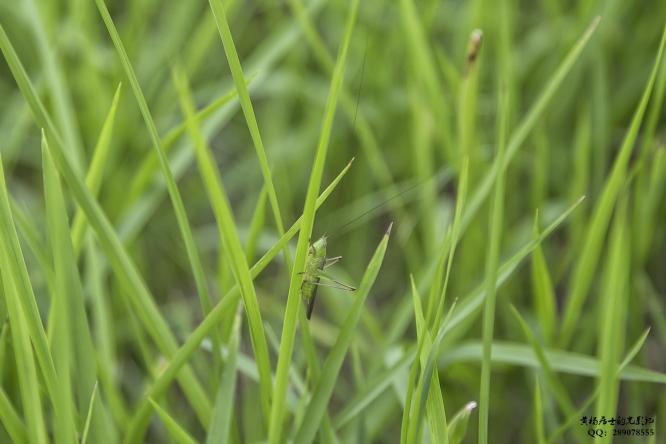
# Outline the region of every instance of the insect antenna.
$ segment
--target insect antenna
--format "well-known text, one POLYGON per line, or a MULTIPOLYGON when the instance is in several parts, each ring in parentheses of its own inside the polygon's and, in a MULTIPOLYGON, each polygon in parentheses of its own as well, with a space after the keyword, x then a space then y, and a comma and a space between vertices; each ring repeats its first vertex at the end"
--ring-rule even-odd
POLYGON ((366 216, 380 209, 395 200, 406 195, 407 194, 416 190, 427 183, 435 179, 438 183, 447 179, 451 176, 452 170, 449 168, 444 168, 437 173, 429 177, 420 180, 377 204, 345 223, 334 231, 325 236, 329 239, 343 234, 354 228, 355 224, 361 221, 366 216))

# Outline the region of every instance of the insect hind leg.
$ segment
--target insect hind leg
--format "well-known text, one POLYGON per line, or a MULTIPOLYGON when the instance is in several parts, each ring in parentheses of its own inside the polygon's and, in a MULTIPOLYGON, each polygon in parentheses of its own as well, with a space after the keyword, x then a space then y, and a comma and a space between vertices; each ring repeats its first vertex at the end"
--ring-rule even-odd
POLYGON ((325 261, 323 268, 324 269, 328 268, 333 265, 340 261, 342 258, 342 256, 335 256, 337 257, 327 258, 325 261))

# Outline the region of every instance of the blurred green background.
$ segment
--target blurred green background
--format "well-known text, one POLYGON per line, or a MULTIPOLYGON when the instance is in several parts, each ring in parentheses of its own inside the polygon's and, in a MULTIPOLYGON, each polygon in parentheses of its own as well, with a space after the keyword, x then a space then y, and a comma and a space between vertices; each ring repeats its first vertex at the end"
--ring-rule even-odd
MULTIPOLYGON (((410 274, 423 298, 423 309, 442 288, 435 269, 447 257, 446 238, 460 194, 459 179, 467 158, 468 192, 462 208, 464 224, 453 260, 445 307, 457 300, 455 323, 438 348, 438 376, 448 420, 469 401, 479 401, 483 301, 471 303, 487 286, 492 201, 496 183, 500 94, 506 94, 507 148, 503 221, 498 237, 500 265, 530 245, 529 254, 499 273, 503 284, 497 289, 488 428, 490 443, 539 442, 539 436, 551 437, 570 416, 576 420, 555 442, 583 442, 590 439, 569 406, 583 407, 582 415, 646 415, 666 423, 666 362, 664 186, 666 178, 665 62, 661 61, 644 114, 636 111, 651 74, 666 19, 666 2, 522 1, 365 0, 361 2, 347 57, 323 177, 323 190, 354 157, 352 167, 316 215, 312 238, 329 234, 328 256, 344 256, 330 272, 340 280, 357 286, 389 222, 395 223, 387 254, 354 333, 327 410, 335 437, 317 435, 316 442, 398 442, 414 347, 417 342, 410 274), (533 244, 535 216, 541 231, 583 195, 586 199, 537 247, 533 244), (518 310, 549 358, 552 373, 541 364, 509 304, 518 310), (615 378, 614 370, 648 326, 652 328, 621 382, 615 378), (597 15, 602 19, 580 53, 563 62, 597 15), (480 48, 469 43, 474 29, 484 32, 480 48), (585 408, 584 403, 599 385, 602 395, 585 408)), ((204 319, 186 249, 150 137, 117 52, 93 0, 0 0, 4 61, 11 42, 61 138, 64 151, 79 177, 84 177, 107 121, 106 156, 101 160, 97 198, 180 345, 204 319), (108 116, 117 90, 119 95, 113 121, 108 116)), ((192 228, 213 304, 236 284, 196 162, 194 145, 186 133, 172 70, 177 65, 189 79, 197 110, 212 105, 200 121, 228 196, 250 266, 279 239, 251 134, 239 104, 214 17, 206 1, 108 0, 107 4, 167 152, 192 228)), ((266 151, 284 224, 288 227, 301 215, 320 133, 334 65, 351 8, 347 0, 223 1, 266 151)), ((133 296, 107 262, 111 259, 83 220, 75 263, 94 355, 87 357, 99 386, 88 442, 122 442, 143 394, 169 362, 130 301, 133 296)), ((57 356, 58 330, 52 322, 59 256, 49 241, 39 122, 5 61, 0 62, 0 149, 13 217, 52 356, 57 356)), ((1 443, 22 437, 31 441, 29 413, 18 380, 13 324, 5 306, 6 286, 0 310, 1 443)), ((242 323, 237 380, 233 389, 229 442, 259 442, 267 439, 267 418, 261 413, 250 336, 242 323)), ((275 371, 289 285, 289 272, 280 254, 254 282, 275 371)), ((321 287, 309 326, 322 365, 352 304, 354 294, 321 287)), ((288 396, 295 407, 286 418, 283 439, 294 438, 313 387, 298 329, 288 396)), ((174 384, 158 400, 194 439, 203 440, 207 433, 181 388, 174 384)), ((207 340, 187 359, 213 404, 222 369, 207 340)), ((92 387, 78 379, 82 363, 70 358, 77 439, 81 439, 92 387)), ((148 443, 180 440, 155 414, 141 435, 148 443)), ((56 437, 59 420, 38 370, 47 435, 56 437)), ((226 345, 236 311, 223 314, 218 331, 226 345)), ((65 185, 65 204, 73 226, 79 203, 65 185)), ((473 410, 464 442, 477 442, 478 414, 473 410)), ((431 442, 435 436, 424 418, 418 435, 431 442)), ((71 324, 73 342, 83 332, 71 324)), ((10 271, 4 266, 0 274, 5 285, 10 271)), ((636 442, 659 438, 633 437, 636 442)))

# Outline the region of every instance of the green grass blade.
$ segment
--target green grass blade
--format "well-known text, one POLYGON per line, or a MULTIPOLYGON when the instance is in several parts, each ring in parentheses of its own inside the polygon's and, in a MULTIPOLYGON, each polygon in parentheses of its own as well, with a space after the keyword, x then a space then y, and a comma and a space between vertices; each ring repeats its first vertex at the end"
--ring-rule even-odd
MULTIPOLYGON (((76 257, 70 231, 65 200, 59 178, 53 161, 48 153, 47 140, 43 136, 43 164, 45 188, 44 192, 47 205, 47 220, 55 280, 55 289, 53 301, 63 304, 61 318, 66 320, 67 330, 61 332, 69 344, 57 355, 68 356, 72 363, 67 364, 74 369, 71 376, 72 380, 77 382, 70 387, 74 390, 78 410, 82 412, 89 401, 89 395, 97 382, 97 366, 95 349, 87 316, 83 290, 76 264, 76 257), (67 332, 71 328, 73 333, 67 332)), ((92 436, 95 440, 108 439, 112 433, 107 427, 106 410, 98 399, 97 414, 92 419, 92 436)), ((63 372, 59 371, 59 377, 64 378, 63 372)), ((66 393, 70 393, 68 387, 66 393)))
POLYGON ((25 424, 19 416, 4 390, 0 387, 0 421, 4 427, 12 442, 19 444, 28 443, 28 432, 25 424))
MULTIPOLYGON (((176 183, 165 152, 161 145, 161 141, 153 118, 135 73, 115 25, 103 0, 96 0, 96 4, 113 42, 140 109, 154 148, 158 156, 160 166, 167 185, 167 189, 175 212, 180 232, 186 248, 187 255, 196 286, 198 295, 205 312, 210 310, 212 303, 201 261, 180 192, 176 183)), ((205 411, 199 411, 200 418, 203 424, 207 426, 210 413, 209 403, 204 393, 200 391, 198 395, 205 405, 205 411)))
POLYGON ((354 300, 342 326, 338 337, 333 347, 325 360, 319 380, 313 391, 312 396, 297 432, 294 441, 300 443, 309 443, 313 441, 331 396, 346 354, 354 334, 355 328, 360 318, 364 303, 378 275, 387 247, 391 227, 389 227, 378 246, 368 265, 355 296, 354 300))
POLYGON ((548 387, 553 394, 565 416, 569 416, 574 412, 575 408, 568 393, 563 385, 554 373, 543 348, 536 338, 534 334, 516 308, 512 305, 510 305, 512 313, 518 322, 526 338, 531 346, 544 374, 548 387))
MULTIPOLYGON (((469 176, 469 158, 463 159, 457 188, 458 192, 451 231, 451 240, 449 243, 449 248, 444 281, 438 303, 432 328, 439 329, 442 316, 444 312, 445 303, 454 257, 458 243, 460 239, 461 221, 467 195, 469 176)), ((436 280, 433 285, 439 288, 439 284, 436 280)))
MULTIPOLYGON (((580 198, 560 215, 547 227, 540 233, 539 237, 529 242, 499 267, 496 287, 502 284, 512 273, 516 268, 534 249, 538 245, 566 220, 571 213, 578 207, 584 198, 580 198)), ((446 331, 452 330, 458 327, 465 322, 469 322, 472 318, 473 314, 478 312, 481 307, 486 296, 484 287, 482 286, 474 290, 471 295, 465 297, 457 307, 446 327, 446 331)))
POLYGON ((269 426, 269 444, 276 444, 281 441, 283 421, 285 415, 284 401, 287 388, 289 368, 291 364, 297 319, 297 312, 301 309, 300 286, 302 279, 298 273, 304 269, 306 252, 311 238, 316 208, 316 198, 320 187, 334 119, 339 90, 343 82, 346 63, 346 58, 356 20, 359 4, 359 0, 352 0, 350 11, 344 36, 334 71, 324 113, 323 123, 307 190, 303 213, 303 220, 299 234, 294 265, 291 275, 280 345, 269 426))
POLYGON ((83 430, 81 436, 80 444, 86 444, 89 433, 95 402, 97 395, 98 383, 97 385, 97 381, 93 387, 93 388, 84 425, 83 430))
POLYGON ((195 444, 197 443, 181 425, 165 410, 158 404, 154 400, 150 399, 151 404, 166 427, 169 434, 174 441, 181 444, 195 444))
MULTIPOLYGON (((27 292, 16 283, 23 280, 20 270, 20 265, 14 263, 23 257, 16 257, 13 247, 19 246, 9 207, 6 184, 2 165, 0 161, 0 270, 4 293, 4 297, 9 319, 20 394, 30 442, 42 444, 48 442, 39 390, 40 386, 32 351, 30 331, 33 328, 21 305, 21 301, 31 297, 34 303, 34 296, 27 292)), ((39 328, 45 345, 46 343, 44 331, 40 324, 39 328)), ((52 371, 51 375, 55 381, 55 372, 52 361, 50 361, 52 371)), ((56 391, 50 392, 51 399, 55 401, 56 391)), ((50 359, 47 345, 45 351, 50 359)))
POLYGON ((627 168, 643 119, 652 91, 660 64, 666 42, 666 26, 664 26, 661 40, 652 71, 646 85, 641 99, 633 115, 632 120, 621 147, 592 214, 581 250, 581 255, 572 275, 569 293, 567 298, 562 321, 560 343, 564 348, 571 342, 600 258, 601 251, 613 208, 621 188, 627 179, 627 168))
POLYGON ((82 171, 84 160, 83 144, 79 132, 78 123, 75 117, 75 111, 70 89, 67 83, 63 66, 59 62, 55 48, 52 41, 55 36, 49 36, 47 20, 43 17, 45 8, 41 7, 36 0, 27 0, 24 4, 27 13, 27 17, 35 34, 38 52, 44 66, 43 71, 45 75, 51 99, 54 107, 54 111, 61 133, 64 137, 65 145, 69 158, 78 171, 82 171))
MULTIPOLYGON (((495 191, 489 223, 489 242, 485 272, 485 285, 486 293, 483 316, 483 327, 482 334, 484 346, 484 359, 482 363, 480 386, 479 440, 480 444, 488 444, 488 426, 490 406, 491 356, 494 331, 494 325, 496 298, 496 283, 499 266, 499 260, 504 212, 504 200, 505 186, 504 169, 499 169, 494 185, 495 191)), ((503 165, 504 161, 509 109, 508 98, 502 86, 499 103, 498 141, 497 164, 503 165)))
MULTIPOLYGON (((120 83, 115 92, 110 109, 105 120, 98 138, 86 177, 86 184, 92 195, 97 197, 103 180, 104 173, 112 146, 111 142, 115 118, 121 92, 122 88, 122 83, 120 83)), ((78 209, 74 218, 72 229, 72 240, 77 257, 81 248, 86 226, 85 216, 82 210, 78 209)))
MULTIPOLYGON (((211 311, 191 334, 174 355, 164 370, 147 391, 147 395, 141 403, 131 421, 127 431, 128 441, 132 442, 137 441, 141 429, 149 418, 151 406, 148 401, 149 397, 155 398, 163 393, 190 357, 198 348, 201 341, 217 327, 227 312, 237 305, 240 295, 238 287, 234 286, 211 311)), ((254 280, 260 274, 279 253, 300 228, 302 218, 299 218, 278 242, 256 262, 250 271, 254 280)), ((351 161, 321 194, 317 202, 317 207, 323 204, 338 185, 351 166, 351 161)))
MULTIPOLYGON (((284 234, 284 227, 269 163, 263 143, 240 61, 227 19, 222 0, 209 0, 209 4, 214 15, 216 23, 223 45, 225 53, 238 94, 239 99, 258 158, 269 200, 279 235, 284 234)), ((284 252, 287 263, 291 263, 290 253, 286 248, 284 252)))
MULTIPOLYGON (((546 344, 551 344, 555 329, 555 322, 557 318, 556 302, 555 293, 551 277, 541 245, 537 245, 532 254, 531 261, 531 279, 533 291, 534 306, 541 330, 543 336, 546 344)), ((538 222, 539 217, 537 212, 534 225, 534 234, 537 238, 539 234, 538 222)))
MULTIPOLYGON (((428 361, 428 357, 434 345, 424 317, 421 305, 421 298, 412 279, 412 293, 417 329, 419 357, 421 368, 421 373, 416 390, 418 395, 415 406, 415 410, 410 421, 408 442, 415 442, 418 436, 422 417, 423 406, 425 402, 425 411, 429 427, 432 442, 448 443, 448 428, 439 379, 439 375, 435 371, 429 374, 426 372, 428 361), (424 388, 425 384, 429 384, 428 389, 424 388)), ((409 409, 408 403, 406 403, 405 410, 409 409)))
MULTIPOLYGON (((546 359, 551 365, 553 370, 557 372, 595 378, 599 372, 599 362, 596 358, 583 354, 545 348, 544 352, 546 359)), ((493 363, 500 364, 508 364, 530 368, 540 369, 541 365, 533 350, 532 346, 513 342, 495 341, 496 343, 493 349, 493 363)), ((439 362, 440 367, 461 362, 480 362, 482 354, 482 343, 478 341, 471 341, 450 349, 440 357, 439 362)), ((622 381, 632 381, 649 382, 659 384, 666 384, 666 374, 641 367, 629 365, 620 372, 619 376, 622 381)))
POLYGON ((333 425, 335 429, 340 429, 349 423, 391 385, 392 381, 402 373, 406 369, 413 360, 416 352, 416 348, 412 348, 411 352, 407 352, 399 360, 382 372, 368 379, 363 389, 356 393, 342 409, 337 414, 333 419, 333 425))
POLYGON ((495 162, 476 189, 463 215, 462 226, 467 227, 481 207, 483 203, 492 190, 495 179, 500 170, 505 170, 543 114, 552 99, 580 56, 598 24, 600 19, 597 17, 588 27, 569 52, 546 83, 541 93, 511 135, 508 141, 503 164, 495 162))
MULTIPOLYGON (((150 150, 145 156, 135 176, 130 185, 128 201, 134 201, 140 198, 153 178, 158 167, 158 158, 154 150, 150 150)), ((209 104, 197 112, 196 117, 197 122, 203 124, 225 106, 232 102, 237 96, 236 88, 214 100, 209 104)), ((161 144, 165 152, 168 153, 175 146, 177 141, 186 133, 187 125, 185 121, 183 121, 172 128, 161 140, 161 144)), ((255 77, 253 76, 247 79, 248 84, 255 77)))
MULTIPOLYGON (((584 414, 588 412, 592 404, 599 394, 601 386, 597 385, 593 393, 586 401, 582 403, 580 408, 566 419, 548 439, 548 443, 556 442, 565 431, 581 418, 584 414)), ((647 328, 630 349, 620 365, 616 368, 616 376, 620 376, 626 368, 642 348, 650 332, 650 328, 647 328)))
POLYGON ((465 405, 462 409, 453 416, 449 425, 449 444, 461 444, 463 441, 466 434, 468 422, 472 412, 477 406, 476 402, 472 401, 465 405))
POLYGON ((538 376, 535 378, 534 397, 534 412, 535 430, 536 440, 538 444, 545 444, 546 442, 544 427, 544 416, 541 389, 538 376))
MULTIPOLYGON (((55 279, 54 293, 51 299, 52 305, 52 321, 55 326, 53 332, 53 351, 58 379, 58 397, 55 401, 55 442, 64 444, 74 442, 75 434, 74 410, 71 375, 73 339, 70 332, 70 327, 73 322, 71 307, 83 300, 75 301, 75 288, 76 271, 72 270, 73 258, 68 220, 66 214, 64 198, 57 173, 48 153, 46 138, 42 133, 44 189, 49 242, 54 265, 55 279)), ((95 355, 89 355, 88 360, 95 355)))
MULTIPOLYGON (((20 293, 25 296, 19 299, 23 307, 23 314, 28 324, 27 328, 34 346, 37 360, 45 380, 47 390, 53 400, 55 396, 57 382, 55 367, 50 353, 46 336, 41 320, 25 263, 11 213, 8 194, 4 175, 4 171, 0 170, 0 214, 2 218, 2 234, 6 243, 4 249, 12 255, 8 265, 15 279, 14 283, 20 293)), ((53 127, 26 74, 2 26, 0 24, 0 47, 15 78, 21 90, 29 104, 38 123, 44 127, 53 127)))
MULTIPOLYGON (((82 180, 78 177, 62 150, 62 142, 45 109, 4 31, 0 25, 0 46, 13 74, 39 125, 45 128, 52 157, 60 173, 67 182, 78 203, 84 211, 91 226, 97 234, 99 241, 130 293, 138 315, 153 338, 163 352, 169 355, 177 349, 177 344, 167 324, 161 315, 146 285, 99 205, 90 194, 82 180)), ((210 406, 204 391, 194 377, 190 369, 186 368, 181 376, 184 390, 204 423, 206 423, 210 410, 210 406)), ((49 368, 41 363, 46 359, 39 357, 45 354, 39 351, 42 346, 38 340, 37 355, 40 362, 40 367, 49 368)), ((51 393, 53 387, 49 385, 51 393)), ((46 342, 44 334, 44 347, 46 342)))
POLYGON ((213 444, 227 442, 229 438, 230 430, 234 417, 234 400, 236 388, 237 362, 237 357, 240 338, 240 319, 236 319, 236 329, 232 334, 228 347, 228 354, 224 363, 224 368, 213 410, 212 421, 211 426, 206 439, 206 444, 213 444))
MULTIPOLYGON (((600 304, 598 354, 600 362, 600 372, 598 378, 600 390, 595 409, 595 414, 601 416, 614 417, 616 413, 619 394, 619 380, 616 374, 617 368, 625 342, 625 333, 627 325, 627 312, 629 308, 627 293, 629 288, 629 269, 628 260, 631 255, 629 244, 629 234, 627 228, 627 214, 628 200, 625 194, 621 199, 616 210, 610 238, 609 254, 606 269, 606 280, 603 293, 604 299, 600 304)), ((611 442, 611 437, 602 437, 601 441, 611 442)))
POLYGON ((247 261, 240 240, 229 201, 220 176, 209 148, 194 118, 194 109, 187 81, 183 74, 174 74, 178 86, 181 104, 188 123, 188 130, 195 146, 199 168, 214 212, 226 255, 241 293, 246 311, 252 344, 260 375, 260 388, 262 396, 262 407, 267 415, 269 411, 270 399, 272 386, 270 361, 264 328, 256 293, 247 261))

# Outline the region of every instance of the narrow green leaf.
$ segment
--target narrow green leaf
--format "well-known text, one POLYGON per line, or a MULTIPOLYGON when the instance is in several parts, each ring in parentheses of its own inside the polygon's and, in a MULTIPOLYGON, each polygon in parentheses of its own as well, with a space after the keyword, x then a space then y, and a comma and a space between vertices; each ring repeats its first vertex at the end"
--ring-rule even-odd
POLYGON ((7 433, 14 443, 19 444, 28 443, 28 432, 25 424, 19 416, 4 390, 0 386, 0 421, 4 427, 7 433))
MULTIPOLYGON (((0 270, 4 294, 4 298, 8 313, 17 372, 18 383, 28 434, 29 442, 40 443, 48 443, 39 389, 40 385, 34 360, 29 332, 31 327, 24 313, 21 300, 32 296, 25 293, 17 286, 16 281, 22 279, 14 262, 18 259, 9 255, 13 253, 11 245, 11 233, 14 229, 8 204, 7 191, 2 164, 0 161, 0 270)), ((52 399, 54 399, 55 392, 52 392, 52 399)), ((44 331, 40 328, 43 336, 44 331)))
POLYGON ((601 251, 613 208, 621 188, 626 181, 628 164, 637 138, 656 78, 666 43, 666 26, 664 26, 661 40, 652 71, 646 85, 641 99, 633 115, 631 123, 614 163, 610 174, 607 178, 597 204, 593 211, 581 250, 581 255, 572 274, 570 289, 567 299, 562 320, 561 330, 560 345, 565 347, 571 342, 578 322, 601 255, 601 251))
POLYGON ((94 406, 97 394, 98 385, 96 381, 92 391, 92 392, 84 425, 83 430, 81 435, 81 439, 80 444, 86 444, 90 428, 91 421, 93 414, 94 406))
MULTIPOLYGON (((529 242, 499 267, 496 286, 500 286, 513 272, 516 268, 534 249, 538 245, 565 221, 568 217, 580 204, 585 197, 581 197, 561 214, 547 227, 540 233, 539 237, 529 242)), ((458 327, 462 324, 470 321, 474 319, 474 314, 478 314, 479 309, 482 307, 486 294, 484 286, 479 286, 468 296, 464 298, 458 306, 446 328, 446 332, 458 327)))
POLYGON ((252 344, 260 375, 260 388, 262 396, 262 406, 267 414, 269 410, 269 403, 272 386, 270 361, 262 319, 257 297, 249 268, 236 227, 231 206, 220 176, 209 148, 194 118, 194 107, 189 89, 188 82, 184 75, 176 73, 174 77, 178 87, 181 105, 188 123, 188 131, 195 146, 199 168, 216 218, 218 228, 223 244, 225 254, 233 271, 234 278, 242 296, 247 316, 252 344))
POLYGON ((421 305, 421 298, 412 279, 411 278, 412 292, 419 344, 418 347, 420 351, 419 359, 421 368, 421 374, 416 390, 418 394, 415 405, 415 409, 410 422, 409 442, 415 442, 418 438, 424 403, 432 442, 448 443, 448 431, 445 412, 439 379, 437 372, 426 373, 428 358, 433 346, 433 341, 428 330, 421 305), (424 388, 425 384, 429 384, 428 390, 424 388))
MULTIPOLYGON (((485 287, 486 293, 483 316, 483 328, 482 333, 484 348, 484 359, 482 363, 480 386, 479 439, 480 444, 488 444, 488 427, 490 404, 491 356, 494 333, 494 326, 496 295, 496 283, 499 266, 499 257, 501 246, 501 238, 503 229, 505 184, 504 169, 499 169, 494 185, 495 191, 489 223, 489 243, 485 271, 485 287)), ((509 110, 507 91, 502 87, 500 93, 499 108, 497 164, 503 165, 505 153, 509 118, 508 114, 509 110)))
POLYGON ((600 18, 596 17, 590 24, 562 61, 544 86, 542 91, 511 135, 508 141, 503 163, 494 162, 490 170, 484 176, 481 183, 477 187, 466 208, 462 221, 463 231, 471 222, 492 190, 496 177, 500 170, 505 170, 517 153, 519 149, 543 114, 552 99, 575 64, 599 23, 600 18))
POLYGON ((475 401, 471 401, 464 406, 460 411, 453 416, 449 425, 449 444, 458 444, 462 443, 465 437, 470 415, 477 405, 475 401))
MULTIPOLYGON (((557 314, 554 288, 546 260, 541 245, 537 245, 532 253, 531 262, 531 276, 535 309, 543 337, 544 337, 546 344, 551 344, 553 338, 557 314)), ((534 236, 538 238, 539 232, 538 224, 539 217, 538 212, 534 224, 534 236)))
POLYGON ((299 274, 304 268, 306 254, 312 233, 316 209, 316 198, 320 187, 333 124, 339 91, 343 82, 347 55, 358 12, 359 0, 352 0, 343 41, 339 53, 331 82, 330 89, 325 108, 320 137, 310 175, 303 212, 303 220, 297 243, 295 260, 291 275, 286 307, 283 323, 283 328, 275 380, 269 425, 269 444, 278 444, 282 439, 282 430, 285 413, 284 402, 287 388, 289 369, 291 365, 298 311, 301 309, 300 289, 302 278, 299 274))
POLYGON ((196 442, 182 426, 165 410, 160 406, 151 398, 150 401, 153 407, 166 427, 169 434, 173 440, 181 444, 196 444, 196 442))
POLYGON ((575 408, 564 386, 557 377, 553 371, 550 363, 547 358, 544 350, 527 324, 516 308, 510 304, 511 311, 520 325, 524 335, 530 344, 545 376, 549 388, 554 395, 564 415, 569 416, 574 412, 575 408))
MULTIPOLYGON (((202 340, 212 332, 214 328, 219 328, 219 323, 228 311, 237 305, 240 295, 238 286, 234 286, 211 311, 190 335, 174 355, 166 367, 148 390, 144 398, 133 417, 128 428, 127 436, 133 438, 127 440, 131 442, 136 441, 141 429, 151 414, 151 407, 148 401, 148 397, 157 397, 165 391, 192 354, 199 346, 202 340)), ((275 244, 255 264, 250 271, 253 279, 257 277, 271 262, 300 228, 303 218, 299 218, 275 244)), ((317 201, 317 207, 321 206, 334 190, 348 171, 352 164, 351 160, 339 174, 321 194, 317 201)))
MULTIPOLYGON (((227 19, 222 0, 209 0, 209 4, 214 15, 216 23, 223 45, 225 53, 238 94, 239 99, 259 162, 268 196, 279 235, 284 234, 284 227, 276 193, 273 182, 271 169, 263 143, 247 86, 240 61, 227 19)), ((285 248, 284 252, 286 261, 289 265, 291 261, 289 250, 285 248)))
POLYGON ((346 354, 350 344, 368 294, 378 275, 386 250, 390 233, 391 227, 389 226, 368 265, 360 284, 351 307, 340 330, 339 336, 324 363, 318 384, 314 388, 311 399, 305 411, 305 415, 294 438, 294 442, 303 443, 309 443, 313 441, 330 399, 346 354))
POLYGON ((535 430, 536 440, 538 444, 544 444, 546 443, 544 427, 544 416, 542 399, 541 394, 541 387, 539 383, 538 375, 535 379, 534 396, 534 412, 535 430))
MULTIPOLYGON (((620 200, 617 207, 610 238, 610 245, 605 274, 606 276, 603 294, 603 300, 600 304, 598 354, 600 365, 598 380, 600 391, 595 410, 595 414, 599 416, 614 417, 617 411, 617 405, 620 387, 616 372, 624 346, 628 306, 629 270, 629 259, 631 255, 629 245, 629 234, 627 228, 627 215, 628 199, 625 194, 620 200)), ((612 437, 601 437, 601 442, 611 442, 612 437)))
POLYGON ((42 132, 42 143, 44 190, 49 241, 55 277, 55 288, 51 299, 52 321, 55 326, 53 332, 53 350, 58 380, 57 393, 58 397, 55 401, 55 443, 68 444, 75 440, 74 410, 71 375, 73 339, 70 328, 72 321, 70 307, 83 301, 74 301, 76 270, 72 270, 73 258, 69 225, 66 213, 64 198, 57 173, 48 152, 46 138, 42 132))
POLYGON ((206 439, 206 444, 214 444, 227 442, 229 438, 231 426, 234 419, 234 402, 236 387, 237 363, 237 357, 240 338, 240 319, 236 319, 236 325, 228 346, 228 353, 224 363, 224 368, 215 401, 213 410, 211 426, 206 439))
MULTIPOLYGON (((594 357, 582 354, 546 348, 544 350, 545 356, 554 371, 582 376, 597 377, 599 373, 599 361, 594 357)), ((500 341, 496 340, 493 348, 492 363, 501 364, 508 364, 537 369, 541 368, 541 364, 535 354, 532 346, 513 342, 500 341)), ((439 367, 462 362, 480 362, 482 346, 480 341, 470 341, 449 350, 439 358, 439 367)), ((619 374, 620 379, 624 381, 633 381, 648 382, 660 384, 666 384, 666 374, 641 367, 628 365, 619 374)))
MULTIPOLYGON (((212 304, 203 268, 181 195, 176 183, 165 152, 161 145, 161 141, 153 118, 135 73, 118 32, 107 8, 103 0, 95 0, 97 7, 111 37, 139 107, 150 136, 153 147, 158 155, 159 162, 167 187, 168 192, 175 212, 179 229, 185 245, 188 259, 194 278, 197 290, 202 306, 210 308, 212 304)), ((190 393, 191 398, 195 399, 193 404, 203 425, 207 427, 210 417, 210 404, 204 391, 195 386, 183 388, 190 393)))
MULTIPOLYGON (((585 414, 599 394, 600 390, 600 386, 597 384, 593 393, 585 402, 583 402, 580 408, 566 419, 562 424, 548 439, 548 443, 559 442, 557 441, 564 432, 576 422, 579 418, 585 414)), ((616 376, 620 377, 630 363, 642 348, 650 332, 650 328, 647 328, 630 349, 622 362, 616 370, 616 376)))
MULTIPOLYGON (((0 47, 10 67, 12 73, 36 120, 46 131, 51 156, 74 196, 84 212, 100 243, 129 294, 137 314, 150 334, 163 352, 169 355, 177 349, 177 343, 166 322, 159 312, 152 296, 146 285, 100 206, 90 194, 82 180, 78 177, 62 149, 62 141, 48 115, 2 26, 0 26, 0 47)), ((55 370, 52 359, 48 351, 46 336, 40 321, 32 290, 30 286, 27 271, 24 265, 15 272, 22 279, 17 283, 25 294, 32 296, 20 299, 29 306, 26 311, 29 328, 34 342, 37 358, 45 378, 49 393, 54 394, 56 384, 55 370)), ((205 417, 211 410, 204 392, 188 366, 180 376, 183 388, 199 415, 205 417)), ((19 252, 19 248, 17 238, 13 244, 13 250, 19 252)), ((9 214, 8 204, 5 214, 9 214)))
MULTIPOLYGON (((105 120, 98 138, 86 177, 86 184, 92 195, 97 196, 99 192, 108 160, 112 145, 111 142, 115 118, 123 83, 119 83, 114 95, 111 106, 105 120)), ((72 240, 74 247, 74 251, 78 254, 81 248, 84 234, 87 225, 84 212, 80 209, 78 209, 74 218, 72 229, 72 240)))

